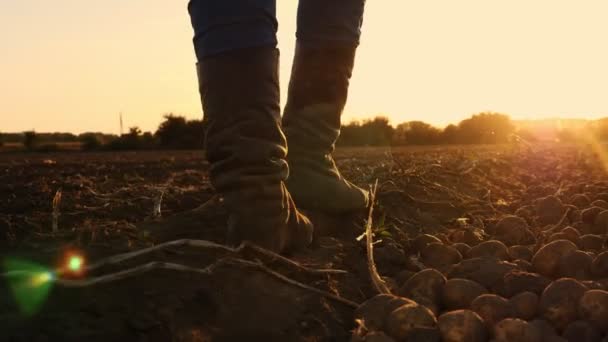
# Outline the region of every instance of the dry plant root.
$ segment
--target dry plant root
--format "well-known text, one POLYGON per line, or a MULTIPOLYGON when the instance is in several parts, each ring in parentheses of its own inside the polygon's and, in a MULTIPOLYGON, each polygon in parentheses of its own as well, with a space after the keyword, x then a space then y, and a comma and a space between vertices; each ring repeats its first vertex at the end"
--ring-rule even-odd
POLYGON ((378 273, 377 268, 375 264, 373 253, 373 236, 372 227, 373 223, 372 218, 375 199, 378 186, 378 181, 377 179, 370 192, 370 205, 367 222, 366 223, 366 229, 365 233, 366 237, 366 241, 367 259, 368 268, 373 285, 377 292, 381 294, 391 294, 390 290, 384 281, 378 273))
MULTIPOLYGON (((82 288, 116 281, 136 276, 153 270, 162 269, 208 275, 212 275, 214 270, 220 265, 231 265, 249 267, 263 272, 285 283, 320 295, 327 298, 354 308, 358 307, 358 303, 310 286, 290 278, 273 270, 258 260, 254 261, 231 257, 225 257, 204 268, 198 268, 175 263, 154 261, 142 265, 112 273, 85 279, 69 279, 61 278, 62 270, 56 272, 55 284, 71 288, 82 288)), ((216 249, 235 254, 241 253, 248 248, 259 254, 273 259, 304 273, 320 275, 345 274, 347 271, 335 269, 320 269, 310 268, 276 253, 253 244, 246 242, 235 248, 205 240, 182 239, 168 242, 155 246, 132 252, 115 255, 101 260, 84 268, 84 272, 89 272, 108 265, 114 265, 147 254, 171 247, 181 247, 185 246, 201 248, 216 249)), ((40 275, 27 271, 15 271, 0 275, 1 277, 22 276, 30 276, 35 277, 40 275)))

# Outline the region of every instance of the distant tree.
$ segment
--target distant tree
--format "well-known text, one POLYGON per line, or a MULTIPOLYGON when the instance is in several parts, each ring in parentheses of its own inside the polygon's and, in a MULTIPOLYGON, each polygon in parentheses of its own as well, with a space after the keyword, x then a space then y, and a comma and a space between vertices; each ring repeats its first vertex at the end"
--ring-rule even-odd
POLYGON ((459 127, 453 124, 451 124, 446 127, 443 130, 441 134, 440 141, 445 144, 457 144, 461 141, 459 127))
POLYGON ((0 133, 0 146, 1 148, 4 144, 4 137, 2 133, 0 133))
POLYGON ((462 121, 458 125, 458 142, 468 144, 485 144, 504 143, 509 141, 509 137, 513 134, 515 128, 510 119, 507 115, 495 113, 480 113, 462 121))
POLYGON ((390 124, 388 118, 380 116, 370 120, 366 120, 361 123, 357 121, 354 121, 349 124, 342 127, 338 145, 347 146, 377 146, 390 145, 392 138, 394 129, 390 124))
POLYGON ((202 146, 204 130, 204 122, 200 120, 187 120, 183 117, 170 114, 164 115, 164 120, 159 126, 154 135, 158 139, 158 143, 161 148, 180 149, 194 149, 201 148, 202 146))
POLYGON ((379 116, 371 120, 367 121, 363 123, 362 127, 367 137, 368 141, 367 145, 376 146, 381 146, 390 145, 394 131, 393 127, 391 126, 387 117, 379 116))
POLYGON ((142 132, 140 128, 135 126, 130 128, 128 133, 124 134, 105 145, 106 148, 110 150, 135 150, 140 149, 144 146, 141 143, 141 134, 142 132))
POLYGON ((398 145, 419 145, 436 144, 440 143, 441 135, 442 131, 439 129, 427 123, 420 121, 413 121, 404 123, 398 125, 395 129, 393 137, 393 144, 398 145))
POLYGON ((34 150, 38 142, 38 137, 36 132, 32 130, 33 131, 27 131, 23 133, 23 144, 26 149, 31 151, 34 150))
POLYGON ((142 147, 146 149, 156 148, 158 145, 158 141, 154 135, 151 132, 147 131, 141 135, 140 142, 142 147))

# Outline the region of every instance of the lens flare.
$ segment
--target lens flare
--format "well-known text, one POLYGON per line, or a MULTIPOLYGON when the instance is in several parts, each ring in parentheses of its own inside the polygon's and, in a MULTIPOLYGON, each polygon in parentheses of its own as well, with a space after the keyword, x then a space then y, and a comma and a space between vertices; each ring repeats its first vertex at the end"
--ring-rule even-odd
POLYGON ((52 273, 47 271, 48 272, 44 272, 37 274, 35 274, 31 276, 30 285, 33 287, 38 287, 43 285, 54 280, 54 277, 52 273))
POLYGON ((5 259, 3 265, 6 272, 8 285, 13 295, 15 302, 21 313, 28 316, 36 314, 42 306, 46 300, 55 278, 54 273, 45 267, 32 262, 16 259, 5 259))
POLYGON ((83 258, 80 256, 76 255, 69 257, 68 265, 68 269, 72 272, 79 272, 82 270, 82 266, 84 262, 83 258))
POLYGON ((73 249, 71 249, 63 253, 57 265, 58 273, 63 277, 67 277, 71 278, 76 277, 80 277, 84 276, 86 259, 81 252, 73 249))

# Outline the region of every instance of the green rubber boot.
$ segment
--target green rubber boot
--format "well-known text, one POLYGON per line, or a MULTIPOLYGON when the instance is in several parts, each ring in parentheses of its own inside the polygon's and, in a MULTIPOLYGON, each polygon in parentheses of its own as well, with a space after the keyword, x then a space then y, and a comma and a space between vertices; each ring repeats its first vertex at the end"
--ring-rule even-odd
POLYGON ((354 63, 356 46, 344 46, 308 47, 298 43, 293 64, 287 103, 282 121, 289 148, 287 159, 290 167, 290 174, 286 184, 298 206, 333 213, 344 213, 363 209, 368 206, 369 198, 368 192, 346 180, 340 173, 332 156, 340 131, 341 123, 340 119, 347 99, 348 87, 354 63))
POLYGON ((222 196, 229 212, 228 225, 228 240, 232 244, 248 241, 277 252, 284 252, 302 248, 310 244, 312 240, 313 227, 310 221, 298 211, 285 185, 289 171, 286 159, 287 150, 285 137, 280 128, 280 106, 278 72, 279 50, 264 47, 239 50, 207 58, 198 63, 199 86, 206 123, 205 152, 210 165, 210 182, 222 196))

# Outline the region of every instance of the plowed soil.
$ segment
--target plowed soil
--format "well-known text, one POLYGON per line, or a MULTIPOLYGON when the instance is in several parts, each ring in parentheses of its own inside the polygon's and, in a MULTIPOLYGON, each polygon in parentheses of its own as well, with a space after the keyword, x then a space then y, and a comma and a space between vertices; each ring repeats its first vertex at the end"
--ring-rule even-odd
MULTIPOLYGON (((339 274, 314 273, 248 248, 237 254, 222 249, 187 246, 172 247, 98 269, 83 276, 90 279, 152 262, 173 263, 201 269, 216 263, 211 272, 203 274, 184 270, 154 269, 115 281, 77 288, 55 284, 43 306, 33 315, 22 314, 5 278, 0 280, 0 341, 347 341, 351 340, 400 341, 389 329, 365 327, 365 322, 355 318, 356 306, 377 295, 369 275, 364 239, 358 239, 364 230, 367 211, 337 217, 308 211, 318 233, 311 248, 288 258, 311 269, 335 269, 347 271, 339 274)), ((533 254, 550 241, 567 238, 553 235, 571 226, 579 235, 570 239, 594 261, 605 249, 608 220, 597 223, 596 216, 608 207, 608 181, 601 157, 588 146, 546 145, 512 145, 403 148, 373 148, 339 149, 336 154, 337 163, 344 175, 360 186, 368 187, 378 179, 379 187, 374 207, 375 259, 379 272, 395 295, 416 272, 435 267, 449 279, 469 276, 455 271, 462 262, 475 257, 466 250, 488 240, 500 240, 508 247, 521 244, 533 254), (415 241, 423 234, 435 235, 443 246, 459 245, 460 260, 440 262, 415 241), (529 236, 516 240, 497 230, 498 222, 511 214, 524 219, 529 236), (597 235, 601 245, 593 249, 579 241, 582 235, 597 235), (593 218, 583 218, 582 210, 599 207, 593 218)), ((0 154, 0 257, 26 259, 52 268, 66 251, 81 251, 89 264, 112 255, 133 251, 178 239, 197 239, 224 243, 226 211, 207 180, 208 165, 200 152, 163 152, 115 153, 0 154), (62 193, 57 230, 53 231, 53 199, 59 189, 62 193), (160 217, 154 210, 162 193, 160 217)), ((565 277, 577 277, 588 288, 606 289, 607 269, 574 274, 557 273, 545 276, 550 281, 565 277)), ((508 254, 499 257, 523 272, 542 273, 530 261, 508 254)), ((514 296, 501 283, 486 290, 508 298, 514 296)), ((451 310, 444 302, 436 302, 436 317, 451 310)), ((428 328, 438 333, 426 335, 427 340, 440 338, 439 330, 432 325, 428 328)), ((539 308, 533 318, 552 322, 539 308)), ((494 337, 490 325, 486 339, 494 337)), ((556 327, 556 335, 565 330, 556 327)))

